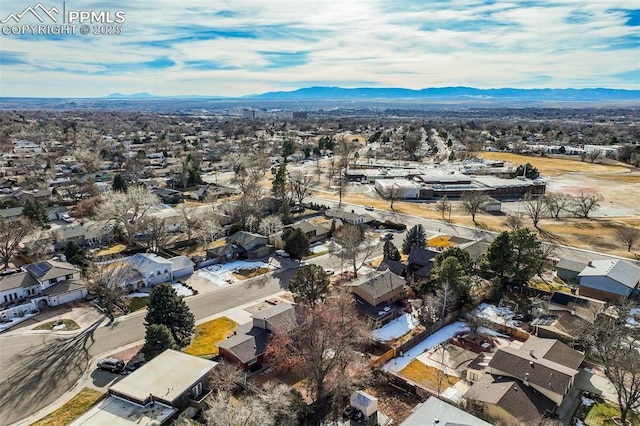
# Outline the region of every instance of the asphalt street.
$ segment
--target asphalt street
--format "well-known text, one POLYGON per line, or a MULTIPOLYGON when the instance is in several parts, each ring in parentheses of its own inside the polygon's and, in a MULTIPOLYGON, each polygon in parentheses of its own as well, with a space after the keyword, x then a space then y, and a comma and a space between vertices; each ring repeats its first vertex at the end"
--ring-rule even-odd
MULTIPOLYGON (((7 425, 29 416, 53 402, 76 385, 86 369, 96 367, 90 364, 93 358, 140 340, 144 339, 144 312, 132 314, 118 319, 110 326, 106 322, 98 323, 76 335, 64 336, 49 334, 5 334, 0 337, 0 425, 7 425)), ((267 298, 286 288, 294 269, 283 269, 228 287, 213 292, 188 298, 187 303, 197 320, 213 315, 260 298, 267 298)))

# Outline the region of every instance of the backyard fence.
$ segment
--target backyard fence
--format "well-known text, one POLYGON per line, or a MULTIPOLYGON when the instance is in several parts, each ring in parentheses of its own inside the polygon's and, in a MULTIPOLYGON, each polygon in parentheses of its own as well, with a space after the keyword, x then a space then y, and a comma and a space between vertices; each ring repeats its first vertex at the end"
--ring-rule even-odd
POLYGON ((420 333, 415 335, 409 341, 405 342, 396 348, 397 353, 403 353, 411 349, 417 345, 429 336, 444 327, 454 322, 458 316, 458 312, 456 311, 450 313, 443 318, 429 326, 425 330, 420 333))

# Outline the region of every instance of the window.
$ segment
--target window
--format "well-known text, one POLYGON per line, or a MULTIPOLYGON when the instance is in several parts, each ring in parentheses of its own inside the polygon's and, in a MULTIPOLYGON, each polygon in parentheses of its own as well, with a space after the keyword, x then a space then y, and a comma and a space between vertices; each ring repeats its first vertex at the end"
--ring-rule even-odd
POLYGON ((192 393, 194 397, 195 397, 199 396, 202 392, 202 383, 200 382, 193 387, 192 388, 192 393))
POLYGON ((7 303, 9 301, 7 295, 4 295, 4 302, 7 303))

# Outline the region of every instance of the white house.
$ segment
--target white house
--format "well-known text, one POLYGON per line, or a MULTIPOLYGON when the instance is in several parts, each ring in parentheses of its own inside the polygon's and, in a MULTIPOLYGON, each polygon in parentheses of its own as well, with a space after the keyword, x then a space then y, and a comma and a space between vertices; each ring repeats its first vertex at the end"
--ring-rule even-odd
POLYGON ((129 263, 133 269, 140 273, 143 278, 144 285, 148 287, 167 282, 171 282, 180 277, 193 273, 195 264, 186 256, 178 256, 168 259, 152 253, 137 253, 127 259, 127 263, 129 263))
POLYGON ((0 276, 0 317, 8 319, 38 309, 48 306, 54 306, 83 298, 88 294, 84 283, 80 281, 80 270, 70 263, 56 260, 49 260, 41 262, 30 264, 15 272, 0 276))

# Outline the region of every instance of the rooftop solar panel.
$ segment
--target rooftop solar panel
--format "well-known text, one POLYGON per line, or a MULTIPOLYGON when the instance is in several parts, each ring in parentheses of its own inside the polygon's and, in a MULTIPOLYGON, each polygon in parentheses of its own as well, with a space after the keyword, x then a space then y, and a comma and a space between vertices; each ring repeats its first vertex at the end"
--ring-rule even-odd
POLYGON ((32 264, 26 267, 27 270, 32 274, 37 277, 39 277, 43 276, 46 272, 52 268, 52 267, 49 263, 45 262, 42 262, 38 263, 32 264))

